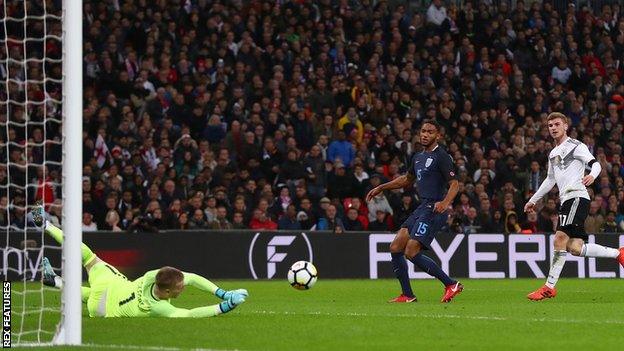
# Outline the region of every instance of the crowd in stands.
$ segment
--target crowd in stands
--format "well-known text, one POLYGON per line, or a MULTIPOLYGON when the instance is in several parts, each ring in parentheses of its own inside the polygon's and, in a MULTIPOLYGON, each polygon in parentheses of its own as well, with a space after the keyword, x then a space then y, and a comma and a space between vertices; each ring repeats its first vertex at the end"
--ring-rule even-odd
MULTIPOLYGON (((624 17, 618 1, 604 1, 602 8, 524 1, 461 1, 461 5, 437 0, 419 10, 401 1, 367 0, 325 0, 303 1, 116 0, 84 2, 83 230, 152 231, 167 229, 311 229, 336 231, 395 231, 419 203, 418 188, 389 191, 367 203, 364 196, 371 188, 406 172, 412 155, 420 150, 418 131, 423 120, 433 118, 441 124, 441 143, 455 160, 460 187, 445 230, 452 233, 520 233, 553 232, 557 222, 558 197, 556 187, 531 215, 524 215, 522 207, 544 179, 552 142, 545 123, 548 112, 561 111, 570 118, 570 136, 586 143, 604 170, 590 190, 592 201, 586 232, 624 232, 624 169, 621 150, 624 143, 624 17)), ((22 145, 28 139, 28 152, 7 148, 0 153, 10 167, 0 165, 0 205, 7 210, 16 201, 43 199, 55 220, 60 220, 60 167, 52 165, 29 170, 12 164, 60 159, 59 143, 36 144, 48 140, 60 141, 60 126, 51 122, 47 129, 35 124, 25 128, 10 124, 0 134, 2 141, 22 145), (8 180, 34 183, 27 194, 7 189, 8 180)), ((10 118, 25 122, 28 112, 35 118, 60 116, 59 110, 45 104, 30 106, 30 112, 13 105, 10 118)), ((24 212, 18 209, 0 213, 0 223, 24 226, 24 212)), ((45 97, 60 98, 60 89, 47 89, 45 97)), ((31 89, 28 94, 33 101, 44 95, 31 89)), ((8 114, 0 108, 0 116, 5 122, 8 114)), ((58 51, 58 43, 46 47, 58 51)), ((29 72, 30 78, 42 72, 29 72)))

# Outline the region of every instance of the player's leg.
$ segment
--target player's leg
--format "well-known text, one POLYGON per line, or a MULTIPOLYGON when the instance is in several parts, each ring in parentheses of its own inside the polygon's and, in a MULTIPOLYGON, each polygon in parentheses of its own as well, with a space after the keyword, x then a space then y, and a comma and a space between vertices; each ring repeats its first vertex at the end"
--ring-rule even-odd
POLYGON ((81 286, 81 299, 83 303, 86 303, 91 293, 91 289, 92 288, 83 286, 82 288, 81 286))
POLYGON ((392 260, 393 270, 401 286, 402 292, 400 296, 389 301, 390 302, 412 302, 416 300, 414 293, 413 293, 409 279, 407 268, 407 263, 404 256, 404 251, 409 239, 409 232, 407 228, 401 228, 398 232, 390 245, 390 249, 392 260))
MULTIPOLYGON (((60 244, 62 244, 64 240, 64 235, 62 230, 51 223, 46 219, 47 215, 42 205, 39 205, 30 212, 30 218, 34 224, 40 227, 43 226, 45 233, 49 235, 60 244)), ((89 273, 91 267, 100 260, 91 250, 88 246, 81 242, 81 249, 82 263, 89 273)))
POLYGON ((618 260, 624 267, 624 248, 616 249, 593 243, 585 243, 582 239, 574 238, 569 241, 567 248, 570 253, 575 256, 590 257, 598 258, 598 257, 619 259, 618 260))
POLYGON ((535 291, 532 292, 527 295, 528 299, 536 301, 555 297, 557 293, 555 287, 566 261, 567 253, 567 248, 570 238, 565 232, 558 230, 555 234, 553 246, 554 246, 553 257, 551 265, 547 279, 544 285, 535 291))
POLYGON ((448 276, 435 261, 422 253, 422 244, 418 240, 410 239, 407 244, 405 251, 405 256, 423 271, 435 277, 439 280, 446 286, 453 285, 458 282, 448 276))
POLYGON ((620 263, 624 265, 624 248, 619 249, 607 247, 593 243, 586 243, 588 237, 584 227, 585 221, 588 215, 591 202, 587 199, 583 198, 577 198, 566 201, 566 204, 571 203, 570 210, 567 211, 567 217, 561 216, 560 220, 564 221, 562 228, 572 239, 567 244, 566 249, 572 254, 576 256, 589 257, 600 257, 617 259, 620 263))
POLYGON ((434 213, 432 209, 429 209, 412 228, 410 232, 410 239, 406 245, 405 256, 418 267, 425 272, 440 280, 445 287, 445 292, 441 301, 444 302, 449 302, 463 290, 463 285, 457 281, 449 277, 435 261, 422 253, 423 249, 429 249, 435 235, 447 221, 448 214, 444 213, 434 213))
MULTIPOLYGON (((43 283, 45 285, 53 287, 60 289, 63 287, 63 282, 61 278, 55 273, 47 257, 44 257, 41 264, 42 267, 43 283)), ((81 296, 82 302, 86 303, 91 292, 91 288, 87 287, 81 287, 81 296)))
POLYGON ((423 271, 439 280, 444 285, 445 289, 441 302, 449 302, 457 295, 463 291, 463 285, 457 281, 449 277, 436 262, 426 255, 422 254, 423 244, 419 241, 414 239, 410 239, 406 247, 405 254, 406 257, 423 271))

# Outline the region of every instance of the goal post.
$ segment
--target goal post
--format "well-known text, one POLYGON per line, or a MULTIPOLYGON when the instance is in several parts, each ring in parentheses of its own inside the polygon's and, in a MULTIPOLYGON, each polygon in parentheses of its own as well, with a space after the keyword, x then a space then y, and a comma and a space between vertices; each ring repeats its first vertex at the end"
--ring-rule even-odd
POLYGON ((45 0, 5 0, 0 3, 0 122, 0 239, 4 245, 0 247, 0 270, 11 297, 9 325, 11 346, 38 346, 52 344, 81 345, 82 304, 81 297, 82 273, 81 247, 82 235, 82 81, 82 0, 49 1, 45 0), (60 246, 28 217, 28 213, 41 202, 51 214, 50 221, 64 230, 65 242, 60 246), (43 285, 42 261, 44 257, 49 258, 50 268, 63 277, 63 291, 43 285))
POLYGON ((62 317, 55 340, 57 344, 76 345, 81 344, 82 328, 82 308, 81 295, 82 273, 81 251, 82 233, 82 128, 83 124, 82 107, 82 0, 63 0, 63 17, 62 21, 63 33, 63 139, 62 147, 63 151, 63 230, 65 237, 62 253, 63 257, 63 272, 64 286, 62 294, 62 317))

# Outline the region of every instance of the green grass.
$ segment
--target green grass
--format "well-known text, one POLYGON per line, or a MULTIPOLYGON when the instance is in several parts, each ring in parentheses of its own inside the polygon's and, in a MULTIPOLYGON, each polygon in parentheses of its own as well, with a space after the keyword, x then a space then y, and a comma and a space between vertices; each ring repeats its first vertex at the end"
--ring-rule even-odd
MULTIPOLYGON (((539 302, 530 302, 524 296, 542 283, 542 279, 488 280, 463 280, 466 290, 450 304, 440 304, 442 289, 438 281, 411 281, 420 302, 409 304, 387 304, 387 300, 398 292, 398 283, 393 280, 320 280, 311 291, 296 291, 284 281, 228 281, 218 282, 226 289, 245 287, 251 292, 248 302, 226 315, 198 320, 180 319, 89 319, 83 312, 83 341, 91 346, 71 349, 98 350, 108 348, 100 345, 132 345, 147 347, 196 348, 226 350, 448 350, 612 350, 621 349, 624 324, 624 279, 562 279, 558 284, 559 294, 555 299, 539 302)), ((216 303, 217 299, 190 288, 174 305, 188 307, 216 303)), ((58 293, 46 292, 46 304, 58 304, 58 293)), ((57 314, 47 314, 46 327, 52 331, 57 314)), ((14 294, 14 312, 22 308, 20 298, 14 294)), ((21 320, 13 317, 14 328, 21 320)), ((129 349, 121 346, 114 349, 129 349)), ((19 284, 13 289, 20 290, 19 284)))

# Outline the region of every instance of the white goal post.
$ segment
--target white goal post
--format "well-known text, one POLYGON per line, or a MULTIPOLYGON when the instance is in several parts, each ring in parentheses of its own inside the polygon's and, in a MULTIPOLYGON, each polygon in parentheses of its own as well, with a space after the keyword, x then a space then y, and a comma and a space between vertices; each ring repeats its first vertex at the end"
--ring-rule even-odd
POLYGON ((81 295, 82 273, 81 251, 82 233, 82 130, 83 123, 82 112, 82 60, 82 36, 82 0, 63 0, 63 17, 62 21, 63 31, 63 137, 63 229, 65 236, 62 254, 63 258, 63 272, 64 286, 62 294, 62 318, 55 340, 57 344, 78 345, 82 343, 82 306, 81 295))
POLYGON ((0 3, 0 145, 0 234, 4 245, 0 249, 0 271, 4 281, 3 288, 10 289, 9 311, 8 326, 10 332, 7 346, 78 345, 82 343, 82 305, 81 296, 82 274, 81 246, 82 238, 82 131, 83 127, 82 44, 82 0, 51 1, 47 0, 5 0, 0 3), (51 213, 50 220, 63 229, 66 238, 60 247, 26 216, 40 201, 51 213), (54 271, 61 274, 64 282, 60 298, 58 290, 43 285, 42 263, 44 257, 49 257, 54 271))

